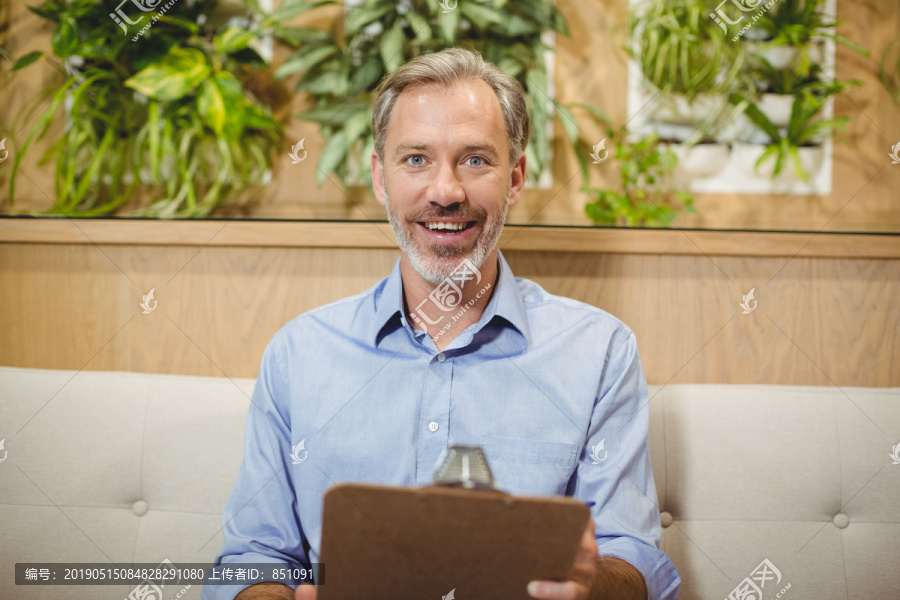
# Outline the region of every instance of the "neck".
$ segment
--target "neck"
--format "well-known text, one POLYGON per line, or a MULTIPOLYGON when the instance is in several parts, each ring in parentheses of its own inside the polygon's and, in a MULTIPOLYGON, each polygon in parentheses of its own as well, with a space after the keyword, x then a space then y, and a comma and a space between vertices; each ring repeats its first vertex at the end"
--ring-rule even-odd
POLYGON ((498 275, 498 252, 496 247, 487 257, 478 274, 461 266, 449 277, 437 285, 432 284, 421 277, 404 254, 401 258, 401 271, 406 314, 414 328, 428 332, 438 349, 443 349, 469 326, 479 321, 494 291, 498 275))

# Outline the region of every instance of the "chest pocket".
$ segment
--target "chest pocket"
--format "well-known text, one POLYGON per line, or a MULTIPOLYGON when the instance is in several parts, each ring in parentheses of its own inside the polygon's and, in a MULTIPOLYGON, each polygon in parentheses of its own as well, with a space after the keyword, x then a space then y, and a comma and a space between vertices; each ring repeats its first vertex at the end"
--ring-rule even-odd
POLYGON ((580 446, 560 442, 503 437, 485 434, 481 436, 480 441, 496 483, 502 489, 515 495, 563 495, 574 469, 575 462, 581 450, 580 446))

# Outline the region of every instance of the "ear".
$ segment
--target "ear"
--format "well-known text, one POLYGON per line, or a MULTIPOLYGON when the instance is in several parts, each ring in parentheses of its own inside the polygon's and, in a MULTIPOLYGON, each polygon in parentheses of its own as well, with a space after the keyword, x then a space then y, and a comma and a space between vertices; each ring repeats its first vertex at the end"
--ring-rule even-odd
POLYGON ((522 192, 525 184, 526 162, 526 156, 523 150, 519 159, 512 169, 510 174, 511 180, 511 184, 509 204, 510 209, 520 201, 522 192))
POLYGON ((373 152, 371 156, 371 163, 372 181, 373 189, 376 199, 380 205, 385 206, 385 189, 383 183, 383 164, 378 160, 377 153, 373 152))

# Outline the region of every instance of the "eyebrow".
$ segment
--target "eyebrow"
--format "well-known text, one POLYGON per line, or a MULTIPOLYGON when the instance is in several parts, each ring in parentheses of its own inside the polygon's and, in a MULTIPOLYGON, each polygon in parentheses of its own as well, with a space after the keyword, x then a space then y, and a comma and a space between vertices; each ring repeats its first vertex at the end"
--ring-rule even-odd
MULTIPOLYGON (((489 155, 495 159, 499 159, 499 153, 493 144, 487 143, 474 143, 463 146, 463 152, 480 152, 489 155)), ((426 151, 430 149, 430 145, 422 143, 407 142, 398 145, 394 152, 394 158, 399 159, 404 153, 412 151, 426 151)))

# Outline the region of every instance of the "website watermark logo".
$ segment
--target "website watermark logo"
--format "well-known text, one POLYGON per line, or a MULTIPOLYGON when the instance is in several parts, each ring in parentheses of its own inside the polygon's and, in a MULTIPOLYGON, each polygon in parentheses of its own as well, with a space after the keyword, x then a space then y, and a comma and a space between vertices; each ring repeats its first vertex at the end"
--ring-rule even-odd
POLYGON ((304 447, 306 437, 297 444, 292 447, 292 451, 290 455, 292 460, 292 464, 299 464, 306 460, 308 456, 308 452, 304 447), (301 458, 300 454, 301 450, 303 453, 301 458))
MULTIPOLYGON (((738 584, 725 600, 762 600, 763 596, 763 590, 768 582, 774 582, 774 585, 770 585, 770 589, 780 584, 782 577, 780 570, 775 567, 773 563, 766 558, 755 568, 752 573, 738 584)), ((784 587, 774 597, 780 599, 791 587, 791 583, 786 583, 784 587)))
POLYGON ((592 464, 599 464, 606 460, 608 452, 605 448, 605 437, 597 444, 591 447, 591 452, 589 456, 592 460, 592 464))
POLYGON ((145 581, 137 585, 124 600, 179 600, 192 586, 190 584, 185 585, 179 592, 167 599, 164 596, 163 588, 167 585, 165 582, 169 574, 176 572, 179 569, 167 558, 160 563, 156 569, 150 569, 156 572, 145 581), (159 585, 155 582, 160 581, 159 585))
MULTIPOLYGON (((5 148, 6 137, 5 139, 0 140, 0 151, 2 151, 2 157, 0 157, 0 163, 4 162, 7 158, 8 156, 8 152, 5 148)), ((900 144, 898 144, 898 147, 900 147, 900 144)))
MULTIPOLYGON (((124 35, 128 36, 128 28, 125 23, 132 26, 139 25, 144 16, 139 16, 137 21, 132 21, 125 13, 122 9, 123 5, 127 4, 130 0, 123 0, 109 16, 122 28, 124 35)), ((154 9, 155 7, 152 2, 148 3, 143 3, 136 0, 131 0, 141 11, 148 12, 154 9)), ((159 4, 162 0, 158 0, 155 4, 159 4)))
POLYGON ((444 596, 442 594, 442 600, 455 600, 455 588, 454 587, 448 594, 444 596))
POLYGON ((2 452, 2 455, 0 455, 0 463, 4 463, 8 456, 8 452, 5 448, 5 443, 6 439, 5 438, 2 440, 0 440, 0 452, 2 452))
MULTIPOLYGON (((892 452, 889 456, 893 461, 892 465, 896 465, 900 464, 900 444, 892 447, 892 452)), ((2 441, 0 441, 0 449, 2 449, 2 441)))
POLYGON ((593 160, 593 164, 599 164, 605 161, 608 157, 608 152, 605 147, 606 137, 597 144, 593 146, 593 150, 590 155, 593 160), (598 156, 600 151, 603 151, 603 157, 598 156))
POLYGON ((754 300, 754 296, 755 288, 752 288, 748 294, 742 296, 742 301, 739 305, 743 310, 743 314, 748 314, 756 309, 758 302, 754 300), (752 302, 752 306, 751 306, 750 302, 752 302))
MULTIPOLYGON (((892 159, 892 164, 900 164, 900 141, 894 146, 892 147, 892 151, 889 155, 892 159)), ((2 142, 0 142, 0 149, 2 149, 2 142)))
POLYGON ((435 341, 445 333, 455 323, 493 286, 489 282, 474 297, 462 305, 464 285, 469 281, 473 280, 476 285, 481 282, 481 274, 479 270, 469 259, 466 259, 428 295, 416 308, 414 312, 410 313, 410 318, 427 329, 426 324, 434 326, 440 324, 447 318, 441 329, 431 337, 435 341), (456 311, 454 315, 435 313, 436 317, 432 318, 422 306, 429 303, 446 314, 456 311))
POLYGON ((150 19, 130 41, 134 42, 142 36, 178 1, 176 0, 170 0, 164 5, 162 5, 163 0, 123 0, 109 16, 120 26, 126 36, 129 34, 128 26, 140 26, 144 19, 144 15, 138 16, 137 20, 131 20, 123 10, 122 7, 130 2, 136 6, 141 12, 146 13, 153 11, 157 12, 150 19))
POLYGON ((443 10, 442 13, 447 13, 451 12, 456 8, 458 4, 458 0, 452 0, 452 4, 449 0, 443 0, 440 2, 440 6, 443 10))
POLYGON ((728 36, 728 26, 733 26, 738 25, 745 19, 745 13, 749 13, 759 9, 755 15, 749 16, 749 22, 743 25, 739 32, 733 36, 731 41, 736 41, 744 35, 778 0, 768 0, 763 6, 763 0, 723 0, 709 16, 723 31, 728 36), (728 16, 722 6, 730 3, 735 6, 741 12, 736 14, 737 18, 733 20, 728 16))
POLYGON ((292 146, 291 151, 289 155, 292 159, 292 164, 298 164, 304 160, 307 156, 307 152, 303 146, 306 138, 302 138, 296 145, 292 146), (303 150, 303 156, 299 157, 297 153, 299 150, 303 150))
POLYGON ((142 301, 140 305, 143 309, 143 314, 148 314, 153 311, 157 307, 158 303, 154 298, 153 293, 154 295, 155 288, 152 288, 148 294, 142 296, 142 301), (149 303, 152 302, 152 305, 149 303))

